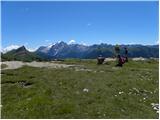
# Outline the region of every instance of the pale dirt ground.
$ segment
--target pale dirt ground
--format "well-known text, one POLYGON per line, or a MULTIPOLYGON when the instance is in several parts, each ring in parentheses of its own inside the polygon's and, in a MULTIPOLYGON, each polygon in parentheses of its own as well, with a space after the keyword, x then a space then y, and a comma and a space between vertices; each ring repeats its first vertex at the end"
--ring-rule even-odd
POLYGON ((116 58, 105 58, 104 62, 105 60, 105 62, 110 61, 116 61, 116 58))
MULTIPOLYGON (((147 58, 139 57, 135 58, 132 58, 133 61, 142 61, 147 60, 147 58)), ((105 62, 108 61, 116 61, 116 58, 105 58, 105 62)), ((149 58, 151 59, 158 60, 158 58, 149 58)))
MULTIPOLYGON (((25 65, 34 67, 38 67, 42 68, 40 67, 56 68, 63 68, 74 67, 78 66, 76 67, 81 67, 78 65, 70 65, 58 63, 53 61, 49 62, 35 62, 37 61, 29 62, 15 61, 4 61, 6 62, 1 62, 1 64, 6 64, 7 66, 7 67, 2 69, 2 70, 9 69, 16 69, 21 67, 25 65)), ((148 59, 140 57, 138 58, 132 58, 132 60, 136 61, 143 60, 141 61, 146 60, 148 59)), ((110 61, 116 61, 116 58, 105 58, 105 62, 110 61)), ((157 58, 153 58, 157 60, 159 59, 157 58)))
POLYGON ((142 60, 140 61, 148 60, 145 58, 140 57, 136 58, 132 58, 132 60, 137 61, 142 60))
POLYGON ((16 69, 21 67, 25 65, 35 67, 41 67, 39 68, 44 67, 59 68, 65 68, 73 66, 74 66, 76 65, 72 65, 60 64, 52 62, 38 62, 34 61, 32 62, 28 62, 14 61, 7 61, 5 62, 1 62, 1 64, 6 64, 7 66, 7 67, 2 69, 2 70, 7 69, 16 69))

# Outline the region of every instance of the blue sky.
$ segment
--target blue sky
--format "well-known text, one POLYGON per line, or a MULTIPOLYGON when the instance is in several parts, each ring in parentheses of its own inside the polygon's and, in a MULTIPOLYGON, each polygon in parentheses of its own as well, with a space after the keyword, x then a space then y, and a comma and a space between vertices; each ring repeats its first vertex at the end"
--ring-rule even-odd
POLYGON ((6 47, 10 45, 24 45, 30 48, 36 48, 43 45, 48 45, 60 41, 68 42, 72 40, 74 42, 82 44, 89 44, 87 45, 103 43, 114 44, 149 44, 147 45, 155 44, 158 40, 158 1, 136 2, 104 2, 106 1, 100 2, 61 2, 35 2, 2 2, 2 40, 2 48, 6 47))

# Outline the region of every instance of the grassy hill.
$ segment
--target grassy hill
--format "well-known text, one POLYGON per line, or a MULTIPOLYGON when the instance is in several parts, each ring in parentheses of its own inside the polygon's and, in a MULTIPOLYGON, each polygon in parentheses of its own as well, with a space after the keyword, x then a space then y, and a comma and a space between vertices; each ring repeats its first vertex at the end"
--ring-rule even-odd
POLYGON ((158 115, 151 104, 158 103, 159 99, 158 97, 159 93, 158 82, 158 61, 151 60, 143 61, 130 61, 121 68, 114 67, 115 62, 108 62, 103 65, 96 65, 96 60, 67 60, 61 63, 82 65, 82 67, 73 67, 60 69, 48 68, 38 68, 25 66, 21 68, 14 70, 2 70, 2 90, 1 94, 2 98, 2 118, 22 118, 71 118, 98 118, 113 118, 123 118, 142 118, 149 119, 158 118, 158 115))
POLYGON ((12 50, 4 54, 1 54, 2 61, 10 61, 15 60, 19 61, 30 62, 34 60, 39 61, 44 60, 42 58, 34 53, 30 52, 23 46, 15 50, 12 50))

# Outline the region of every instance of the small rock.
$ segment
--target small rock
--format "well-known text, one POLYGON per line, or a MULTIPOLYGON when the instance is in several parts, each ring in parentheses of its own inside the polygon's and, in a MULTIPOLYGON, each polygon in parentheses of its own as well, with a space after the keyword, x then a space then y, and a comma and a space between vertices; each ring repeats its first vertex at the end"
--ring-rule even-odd
POLYGON ((139 90, 136 88, 131 88, 134 90, 138 93, 139 93, 139 90))
POLYGON ((152 106, 155 111, 156 109, 156 113, 159 113, 159 104, 153 103, 151 103, 152 106))
POLYGON ((156 107, 153 108, 154 110, 158 110, 158 108, 156 107))
POLYGON ((132 92, 127 93, 130 95, 131 93, 132 92))
POLYGON ((89 92, 89 89, 85 88, 84 87, 83 92, 89 92))
POLYGON ((125 92, 121 91, 123 92, 119 92, 119 94, 123 94, 125 92))

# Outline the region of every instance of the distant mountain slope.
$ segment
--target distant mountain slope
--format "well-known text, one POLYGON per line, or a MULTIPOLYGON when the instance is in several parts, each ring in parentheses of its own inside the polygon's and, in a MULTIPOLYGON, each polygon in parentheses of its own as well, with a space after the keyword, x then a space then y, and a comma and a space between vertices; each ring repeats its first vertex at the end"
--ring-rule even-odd
MULTIPOLYGON (((1 54, 2 61, 5 60, 13 60, 28 61, 32 61, 34 60, 39 61, 46 60, 59 59, 72 58, 89 59, 93 59, 97 58, 97 56, 101 55, 105 57, 114 57, 115 55, 114 45, 103 44, 87 46, 78 44, 68 44, 64 42, 59 42, 61 43, 57 43, 51 46, 42 46, 38 48, 35 52, 30 52, 23 46, 17 49, 9 51, 9 52, 1 54)), ((159 46, 157 45, 120 45, 120 52, 123 57, 124 53, 124 48, 127 47, 128 49, 128 56, 132 58, 135 57, 141 57, 148 58, 152 57, 157 58, 159 57, 159 46)))
POLYGON ((129 51, 128 55, 130 56, 128 57, 142 57, 147 58, 152 57, 159 58, 159 45, 152 45, 148 46, 140 45, 129 45, 131 46, 127 46, 129 51))
POLYGON ((6 53, 1 55, 2 59, 2 61, 6 60, 10 61, 11 60, 26 61, 29 61, 27 62, 35 60, 40 61, 42 60, 42 58, 34 53, 29 52, 23 45, 22 47, 21 47, 17 49, 12 50, 6 53))
MULTIPOLYGON (((58 58, 83 58, 90 59, 95 58, 100 54, 105 57, 113 57, 115 54, 114 47, 116 46, 112 45, 104 44, 97 45, 85 46, 86 45, 73 44, 69 45, 63 42, 59 42, 61 43, 55 43, 57 44, 53 45, 49 48, 44 46, 39 48, 35 53, 43 57, 51 59, 58 58)), ((128 49, 128 56, 131 57, 143 57, 145 58, 154 57, 158 58, 159 56, 159 46, 157 45, 143 46, 145 45, 121 45, 120 47, 121 51, 121 55, 125 54, 124 53, 124 47, 127 47, 128 49)))

